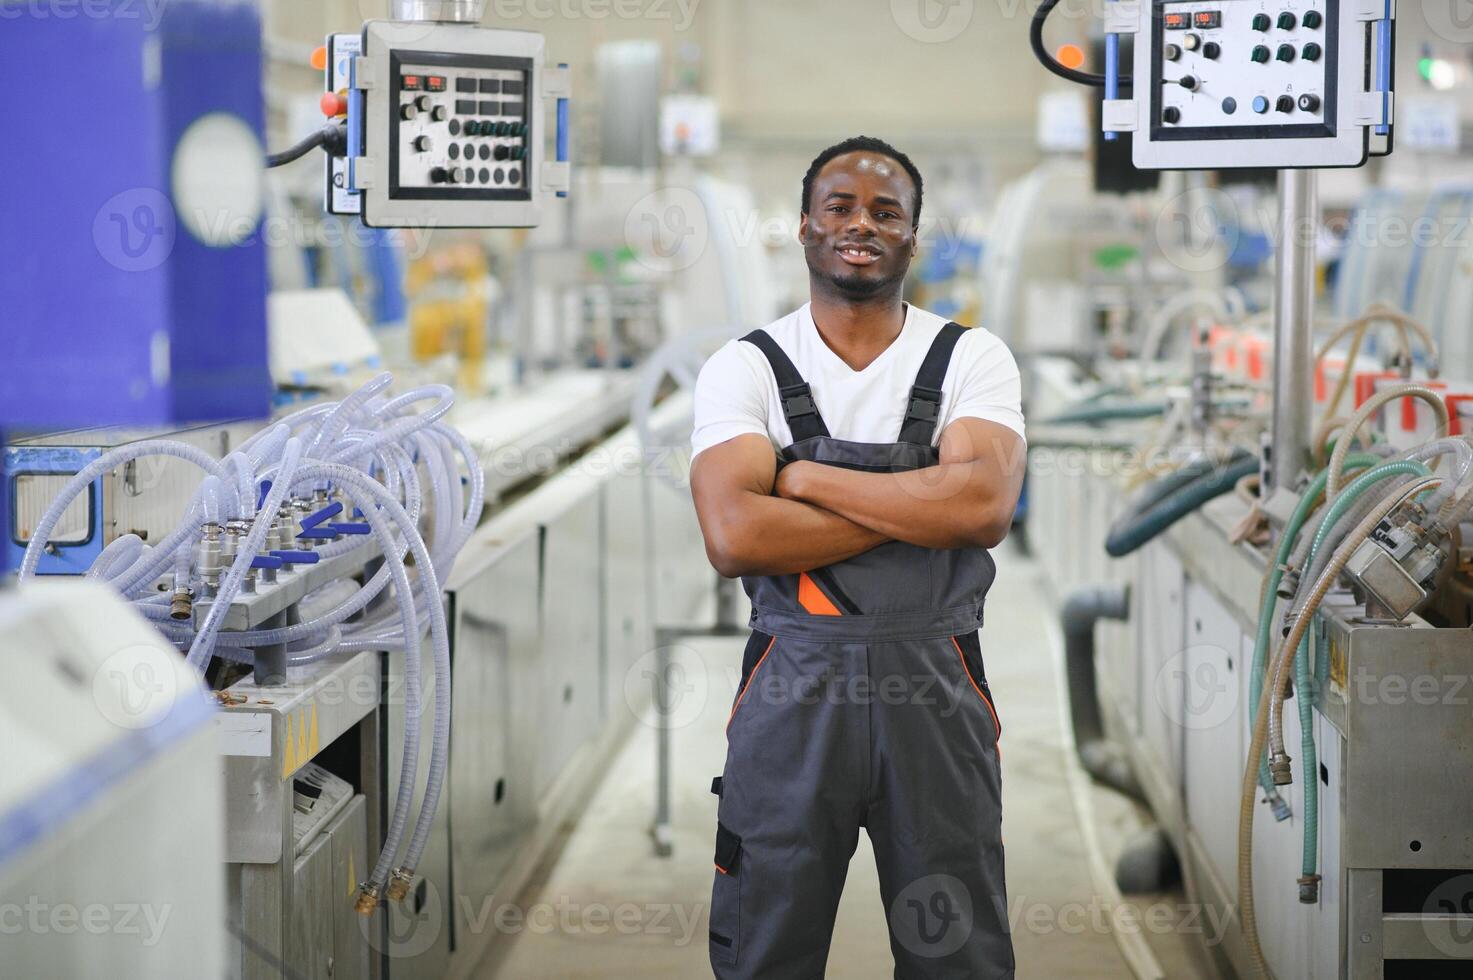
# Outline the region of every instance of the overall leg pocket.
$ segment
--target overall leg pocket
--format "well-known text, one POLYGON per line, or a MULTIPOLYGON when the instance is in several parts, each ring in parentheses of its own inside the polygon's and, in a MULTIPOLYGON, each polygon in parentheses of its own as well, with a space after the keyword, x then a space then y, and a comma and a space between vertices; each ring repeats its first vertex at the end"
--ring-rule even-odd
POLYGON ((964 674, 970 686, 983 701, 994 728, 994 746, 1001 736, 1001 725, 986 677, 980 649, 980 640, 977 632, 952 637, 952 643, 961 662, 964 674))
POLYGON ((740 949, 741 927, 741 839, 718 821, 714 860, 716 870, 710 914, 710 956, 714 962, 735 963, 740 949))
POLYGON ((752 698, 752 689, 760 680, 759 675, 762 667, 774 649, 776 639, 774 636, 754 630, 750 635, 744 651, 741 682, 726 726, 728 732, 744 702, 752 698))

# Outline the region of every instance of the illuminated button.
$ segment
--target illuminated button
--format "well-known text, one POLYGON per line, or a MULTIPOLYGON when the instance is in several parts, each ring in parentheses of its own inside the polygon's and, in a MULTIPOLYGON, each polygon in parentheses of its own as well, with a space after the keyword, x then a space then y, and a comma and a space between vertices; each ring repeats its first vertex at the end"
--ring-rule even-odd
POLYGON ((428 152, 432 147, 432 143, 430 137, 422 135, 413 140, 412 144, 415 150, 419 152, 428 152))
POLYGON ((346 115, 348 107, 346 98, 341 94, 334 92, 327 92, 321 96, 319 104, 324 115, 331 118, 341 117, 346 115))
POLYGON ((1179 80, 1179 85, 1184 88, 1190 91, 1196 91, 1200 86, 1200 81, 1195 75, 1184 75, 1179 80))
POLYGON ((1192 51, 1197 50, 1201 42, 1200 36, 1194 33, 1188 33, 1183 38, 1183 45, 1187 51, 1192 51))
POLYGON ((1268 15, 1263 13, 1259 13, 1254 15, 1251 21, 1251 25, 1253 30, 1261 32, 1265 32, 1269 30, 1272 22, 1268 15))
POLYGON ((1269 107, 1269 103, 1266 97, 1262 96, 1256 96, 1253 101, 1252 106, 1254 112, 1261 114, 1266 113, 1269 107))
POLYGON ((415 106, 421 111, 428 112, 432 107, 433 103, 428 95, 420 95, 415 100, 415 106))
POLYGON ((401 119, 408 121, 415 119, 418 113, 414 103, 407 103, 402 106, 400 112, 401 119))
POLYGON ((1210 60, 1214 60, 1219 57, 1221 49, 1219 43, 1209 41, 1204 44, 1201 52, 1202 56, 1210 60))
POLYGON ((1293 97, 1288 95, 1279 95, 1275 102, 1275 111, 1282 113, 1288 113, 1293 111, 1295 104, 1293 97))
POLYGON ((1301 57, 1305 60, 1312 62, 1317 61, 1320 57, 1322 53, 1322 48, 1318 43, 1310 42, 1303 46, 1301 57))
POLYGON ((1165 123, 1170 124, 1175 124, 1179 122, 1181 116, 1180 109, 1174 106, 1168 106, 1162 110, 1162 118, 1165 123))
POLYGON ((431 113, 432 120, 439 122, 443 121, 448 117, 447 109, 443 106, 435 106, 431 113))
POLYGON ((1270 59, 1271 53, 1268 47, 1261 45, 1254 47, 1251 53, 1251 60, 1257 63, 1265 63, 1270 59))
POLYGON ((1279 14, 1276 26, 1281 30, 1293 30, 1297 23, 1297 19, 1294 13, 1289 11, 1285 11, 1279 14))
POLYGON ((447 182, 454 184, 463 183, 466 178, 467 172, 464 168, 458 167, 452 167, 448 169, 446 177, 447 182))
POLYGON ((1298 102, 1298 106, 1301 111, 1312 113, 1318 112, 1320 107, 1320 100, 1317 95, 1305 93, 1299 96, 1298 102))
POLYGON ((1181 48, 1175 44, 1167 44, 1163 51, 1163 57, 1169 61, 1177 61, 1181 56, 1181 48))
POLYGON ((1226 114, 1230 115, 1235 113, 1237 106, 1236 100, 1231 97, 1227 97, 1222 100, 1221 105, 1222 111, 1226 114))
POLYGON ((1323 16, 1319 11, 1311 10, 1304 13, 1302 19, 1302 25, 1307 29, 1317 29, 1323 24, 1323 16))
POLYGON ((1283 62, 1291 62, 1294 60, 1296 53, 1294 46, 1289 44, 1283 44, 1278 47, 1276 54, 1276 60, 1283 62))

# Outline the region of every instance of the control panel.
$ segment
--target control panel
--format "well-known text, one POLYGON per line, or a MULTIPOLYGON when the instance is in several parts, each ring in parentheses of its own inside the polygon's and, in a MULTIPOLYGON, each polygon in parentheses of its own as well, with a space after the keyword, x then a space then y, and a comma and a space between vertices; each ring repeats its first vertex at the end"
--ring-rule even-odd
POLYGON ((1391 117, 1391 5, 1386 0, 1147 0, 1142 3, 1108 3, 1107 29, 1116 34, 1136 33, 1131 99, 1106 100, 1105 130, 1134 132, 1133 163, 1145 169, 1361 166, 1371 152, 1388 152, 1391 117), (1373 144, 1372 135, 1382 136, 1383 148, 1373 144))
POLYGON ((568 185, 567 134, 568 69, 544 65, 544 37, 532 32, 481 29, 474 25, 370 20, 364 27, 360 54, 352 60, 352 74, 347 91, 348 192, 359 197, 364 224, 377 227, 531 227, 539 223, 544 196, 565 193, 568 185), (548 118, 555 124, 553 159, 548 159, 548 118))

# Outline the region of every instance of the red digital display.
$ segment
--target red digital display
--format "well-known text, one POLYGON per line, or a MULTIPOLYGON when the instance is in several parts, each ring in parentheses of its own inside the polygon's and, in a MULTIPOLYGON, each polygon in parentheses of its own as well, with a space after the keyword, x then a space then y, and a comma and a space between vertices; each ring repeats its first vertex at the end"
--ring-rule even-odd
POLYGON ((401 77, 401 86, 403 90, 410 91, 417 91, 422 89, 423 85, 423 76, 406 74, 401 77))
POLYGON ((427 76, 426 80, 428 90, 434 92, 442 92, 446 90, 447 80, 445 76, 427 76))
POLYGON ((1187 29, 1190 25, 1190 18, 1188 14, 1184 12, 1166 12, 1163 18, 1165 29, 1172 30, 1182 30, 1187 29))
POLYGON ((1194 25, 1198 28, 1203 29, 1213 29, 1221 26, 1221 11, 1215 10, 1209 11, 1198 11, 1194 13, 1193 18, 1194 25))

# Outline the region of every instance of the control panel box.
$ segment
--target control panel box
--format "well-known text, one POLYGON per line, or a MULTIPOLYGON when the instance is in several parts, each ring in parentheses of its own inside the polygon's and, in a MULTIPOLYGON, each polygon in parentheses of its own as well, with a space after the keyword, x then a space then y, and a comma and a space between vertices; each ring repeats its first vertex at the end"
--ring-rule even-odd
POLYGON ((1104 126, 1107 131, 1133 131, 1133 164, 1146 169, 1355 167, 1363 164, 1372 152, 1388 152, 1391 123, 1392 12, 1391 0, 1148 0, 1108 5, 1107 27, 1113 34, 1135 33, 1132 98, 1105 102, 1104 126))
POLYGON ((567 68, 545 66, 544 36, 531 32, 484 29, 473 25, 370 21, 364 27, 360 54, 353 58, 348 103, 348 191, 359 196, 364 224, 377 227, 530 227, 539 224, 544 195, 567 191, 566 130, 567 68), (555 159, 547 159, 549 115, 557 129, 555 159))

